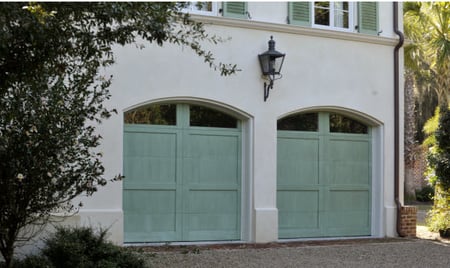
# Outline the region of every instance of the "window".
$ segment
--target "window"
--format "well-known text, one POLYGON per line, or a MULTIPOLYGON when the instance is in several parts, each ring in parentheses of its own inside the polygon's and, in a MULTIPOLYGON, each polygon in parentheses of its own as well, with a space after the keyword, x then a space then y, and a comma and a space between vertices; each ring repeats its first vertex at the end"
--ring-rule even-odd
POLYGON ((193 14, 207 15, 211 15, 214 16, 218 14, 218 11, 217 2, 199 2, 193 1, 195 2, 189 2, 189 6, 182 11, 193 14))
POLYGON ((288 24, 297 25, 301 26, 352 32, 355 31, 366 34, 375 35, 379 34, 378 21, 378 16, 379 8, 377 2, 361 2, 357 3, 349 2, 288 2, 288 24))
POLYGON ((332 28, 343 30, 353 31, 353 8, 351 3, 347 2, 314 2, 313 15, 313 25, 317 27, 332 28))
POLYGON ((357 121, 343 116, 338 114, 330 114, 329 120, 330 128, 330 132, 339 133, 343 133, 364 134, 368 134, 368 126, 365 125, 357 121))
POLYGON ((153 105, 142 107, 126 112, 124 116, 124 124, 141 124, 164 125, 176 125, 176 104, 159 104, 157 105, 153 105))
POLYGON ((277 130, 300 131, 312 131, 317 132, 318 130, 318 113, 307 113, 303 114, 297 114, 286 117, 279 120, 278 119, 277 126, 277 130))
POLYGON ((233 117, 222 112, 217 111, 206 107, 200 106, 192 105, 189 107, 190 115, 190 126, 207 127, 231 128, 238 128, 238 120, 233 117))

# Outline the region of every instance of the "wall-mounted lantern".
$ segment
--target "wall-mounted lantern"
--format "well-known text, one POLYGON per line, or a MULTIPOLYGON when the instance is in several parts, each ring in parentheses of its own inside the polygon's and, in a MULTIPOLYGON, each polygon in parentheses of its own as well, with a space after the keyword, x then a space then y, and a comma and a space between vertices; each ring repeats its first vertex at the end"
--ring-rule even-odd
POLYGON ((273 36, 271 36, 267 46, 269 47, 268 51, 258 55, 261 67, 262 74, 267 77, 270 81, 268 85, 264 81, 264 101, 266 101, 269 95, 269 90, 274 88, 273 87, 274 80, 280 79, 282 76, 280 72, 286 55, 275 50, 275 41, 273 40, 273 36))

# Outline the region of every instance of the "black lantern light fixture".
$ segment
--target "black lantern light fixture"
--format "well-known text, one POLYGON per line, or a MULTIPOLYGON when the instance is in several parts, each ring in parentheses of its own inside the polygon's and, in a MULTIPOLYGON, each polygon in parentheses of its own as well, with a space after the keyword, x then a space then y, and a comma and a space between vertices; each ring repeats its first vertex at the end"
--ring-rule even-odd
POLYGON ((262 74, 267 77, 270 81, 268 85, 264 81, 264 101, 266 101, 269 95, 269 90, 273 88, 274 80, 280 79, 282 76, 280 72, 286 55, 275 50, 275 41, 273 40, 273 36, 271 36, 267 46, 269 47, 268 51, 258 55, 261 67, 262 74))

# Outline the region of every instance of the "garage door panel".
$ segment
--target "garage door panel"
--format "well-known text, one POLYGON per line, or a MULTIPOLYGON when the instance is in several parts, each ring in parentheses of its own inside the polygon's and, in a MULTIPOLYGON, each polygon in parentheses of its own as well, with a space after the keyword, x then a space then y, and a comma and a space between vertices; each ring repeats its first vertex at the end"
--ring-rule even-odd
POLYGON ((354 234, 363 235, 370 235, 370 224, 371 220, 370 209, 370 190, 334 190, 329 193, 330 202, 329 203, 329 217, 327 220, 329 223, 330 232, 341 230, 345 233, 345 230, 352 230, 354 234))
POLYGON ((124 137, 124 173, 127 175, 124 181, 125 187, 129 184, 176 183, 176 169, 177 133, 158 133, 136 132, 125 132, 124 137))
POLYGON ((150 191, 146 190, 126 190, 123 195, 125 228, 127 235, 126 240, 133 241, 152 241, 148 239, 160 239, 157 241, 167 241, 175 238, 177 228, 176 215, 176 191, 162 190, 154 190, 150 191))
POLYGON ((219 234, 227 234, 226 237, 222 237, 219 239, 238 239, 238 230, 240 229, 239 208, 239 191, 235 190, 189 190, 184 217, 185 221, 185 229, 190 241, 191 240, 211 240, 218 239, 219 234))
POLYGON ((320 197, 319 190, 279 190, 277 194, 277 205, 279 213, 279 218, 280 238, 304 237, 306 234, 317 235, 320 230, 320 217, 319 213, 320 203, 320 197))
POLYGON ((279 137, 277 145, 277 175, 278 179, 277 183, 280 185, 290 185, 294 186, 305 185, 317 185, 319 182, 318 162, 319 158, 319 142, 318 138, 314 139, 288 138, 279 137))
POLYGON ((342 184, 351 184, 369 185, 371 173, 370 162, 370 146, 369 141, 339 140, 330 139, 328 146, 328 150, 327 154, 329 166, 327 168, 328 172, 327 176, 329 179, 329 183, 337 185, 342 184))
POLYGON ((235 135, 230 135, 190 134, 187 137, 185 155, 183 160, 184 182, 207 185, 239 185, 240 177, 238 173, 240 169, 240 159, 236 157, 239 153, 240 147, 240 137, 235 135))

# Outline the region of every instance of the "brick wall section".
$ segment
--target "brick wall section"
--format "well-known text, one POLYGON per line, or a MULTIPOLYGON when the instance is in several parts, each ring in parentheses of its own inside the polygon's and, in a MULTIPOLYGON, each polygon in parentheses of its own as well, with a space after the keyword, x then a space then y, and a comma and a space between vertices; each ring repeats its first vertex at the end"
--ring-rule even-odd
POLYGON ((402 236, 409 237, 416 237, 416 233, 417 211, 417 207, 413 206, 402 206, 400 212, 400 231, 402 236))

